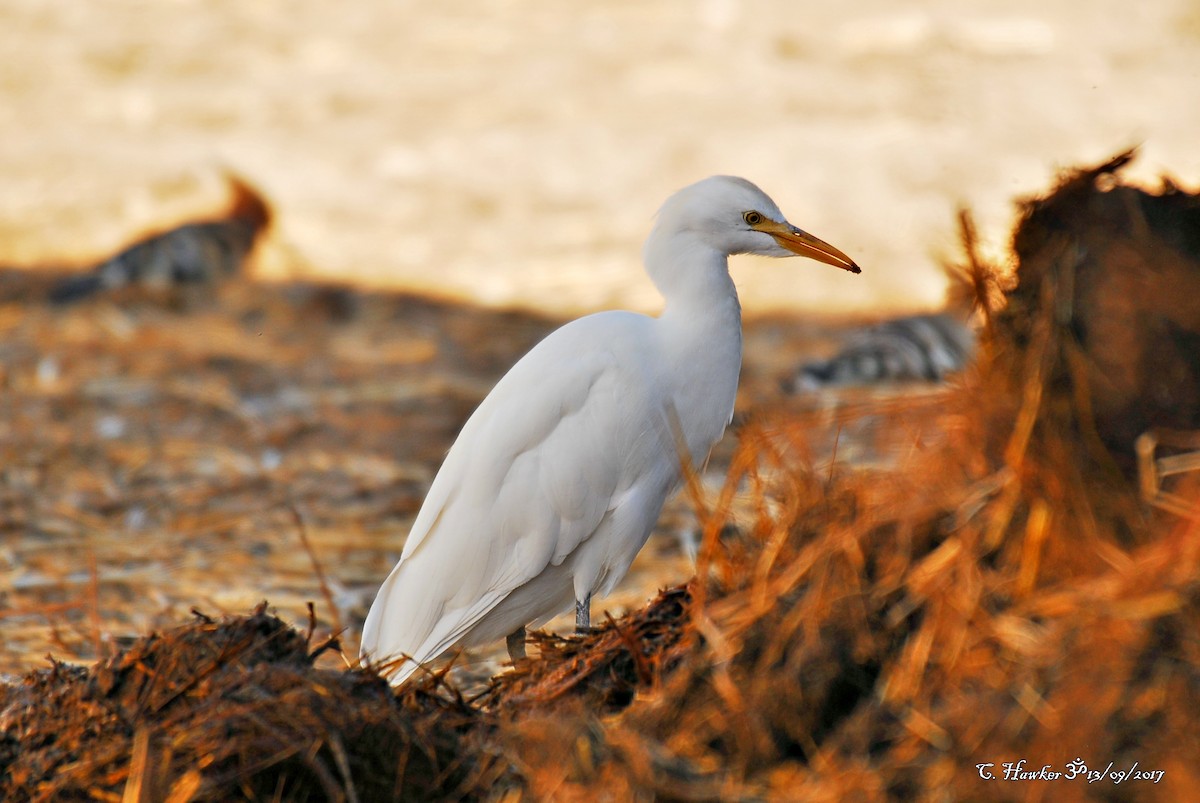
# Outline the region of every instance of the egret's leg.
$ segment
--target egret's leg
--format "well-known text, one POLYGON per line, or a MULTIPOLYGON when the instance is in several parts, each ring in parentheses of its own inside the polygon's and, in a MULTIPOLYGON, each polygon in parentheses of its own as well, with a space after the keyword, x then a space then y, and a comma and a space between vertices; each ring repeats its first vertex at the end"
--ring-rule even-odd
POLYGON ((506 647, 511 661, 515 663, 526 658, 526 628, 522 626, 506 637, 506 647))
POLYGON ((590 610, 591 592, 582 600, 576 600, 576 634, 582 634, 587 633, 590 628, 590 610))

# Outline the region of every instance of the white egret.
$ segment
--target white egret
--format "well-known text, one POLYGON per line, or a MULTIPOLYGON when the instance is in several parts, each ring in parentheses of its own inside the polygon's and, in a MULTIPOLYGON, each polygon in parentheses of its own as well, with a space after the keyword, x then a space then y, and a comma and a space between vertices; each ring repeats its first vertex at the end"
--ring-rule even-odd
POLYGON ((800 255, 856 273, 861 269, 843 252, 788 223, 773 200, 741 177, 714 176, 680 190, 666 201, 644 246, 644 266, 666 302, 659 318, 621 311, 602 312, 570 322, 541 341, 504 376, 468 420, 441 467, 414 522, 400 560, 382 586, 365 620, 361 654, 377 662, 407 656, 391 678, 401 684, 416 668, 453 650, 507 638, 511 657, 523 656, 525 626, 544 622, 575 605, 579 630, 588 627, 592 595, 605 595, 621 580, 652 530, 666 499, 681 482, 681 452, 700 466, 732 418, 742 356, 740 303, 727 267, 729 254, 751 253, 777 257, 800 255))

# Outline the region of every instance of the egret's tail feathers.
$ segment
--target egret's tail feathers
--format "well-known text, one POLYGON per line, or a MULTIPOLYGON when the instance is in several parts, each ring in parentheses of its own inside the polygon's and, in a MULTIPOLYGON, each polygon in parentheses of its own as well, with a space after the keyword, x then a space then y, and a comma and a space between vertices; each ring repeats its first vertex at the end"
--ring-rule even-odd
MULTIPOLYGON (((405 565, 402 561, 384 582, 369 612, 364 626, 360 652, 362 657, 385 669, 384 673, 393 685, 401 685, 421 666, 438 659, 465 641, 479 622, 504 599, 505 593, 494 591, 485 594, 466 608, 448 609, 447 602, 430 594, 420 595, 421 584, 400 580, 405 565)), ((504 637, 509 630, 494 638, 504 637)))

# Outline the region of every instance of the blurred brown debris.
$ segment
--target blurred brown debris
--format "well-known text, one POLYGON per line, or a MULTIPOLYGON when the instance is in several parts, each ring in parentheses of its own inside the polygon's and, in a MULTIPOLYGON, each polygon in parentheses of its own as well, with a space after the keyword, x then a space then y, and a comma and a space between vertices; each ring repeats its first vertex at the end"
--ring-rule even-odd
POLYGON ((1099 165, 1069 173, 1051 195, 1027 201, 1012 246, 1019 261, 1020 283, 1009 295, 1009 307, 999 316, 1000 338, 1015 349, 1043 353, 1046 387, 1076 401, 1074 415, 1084 438, 1094 435, 1081 429, 1090 427, 1123 467, 1131 467, 1136 437, 1153 428, 1184 430, 1200 428, 1200 198, 1166 179, 1157 193, 1120 183, 1119 172, 1136 154, 1129 150, 1099 165), (1052 335, 1053 351, 1041 342, 1052 335))
POLYGON ((83 274, 66 278, 51 289, 49 297, 52 302, 62 304, 76 302, 101 292, 109 292, 129 288, 169 295, 216 284, 240 272, 251 251, 270 225, 272 214, 270 207, 257 189, 237 175, 230 173, 228 177, 231 196, 228 208, 214 219, 187 223, 146 236, 83 274))
POLYGON ((375 294, 331 286, 262 284, 238 278, 221 286, 214 300, 180 314, 154 301, 107 298, 69 308, 28 302, 28 283, 39 278, 37 270, 0 271, 0 344, 0 674, 25 672, 52 650, 60 658, 90 661, 105 657, 113 643, 173 624, 194 606, 223 613, 242 612, 265 596, 287 617, 303 616, 305 601, 334 598, 335 610, 322 605, 323 620, 353 622, 364 613, 362 597, 378 586, 380 566, 394 562, 407 527, 449 442, 498 377, 556 323, 542 317, 403 295, 375 294), (326 570, 329 594, 322 589, 304 540, 326 570))

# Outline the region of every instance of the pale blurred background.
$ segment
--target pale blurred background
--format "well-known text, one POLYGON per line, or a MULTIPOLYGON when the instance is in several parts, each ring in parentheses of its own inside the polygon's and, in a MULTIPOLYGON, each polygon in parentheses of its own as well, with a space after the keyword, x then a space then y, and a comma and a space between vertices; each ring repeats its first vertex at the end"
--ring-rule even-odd
POLYGON ((898 311, 936 307, 945 289, 937 258, 955 250, 954 209, 961 203, 973 207, 992 249, 1003 250, 1013 218, 1012 198, 1045 188, 1055 170, 1141 143, 1140 176, 1169 171, 1192 183, 1200 174, 1200 6, 1195 0, 1051 2, 1044 0, 804 3, 775 0, 625 0, 601 3, 446 1, 436 3, 246 0, 2 0, 0 15, 0 266, 76 265, 115 250, 139 234, 214 208, 223 199, 222 168, 237 170, 261 188, 277 208, 277 233, 256 269, 262 276, 314 276, 571 313, 616 305, 654 311, 658 298, 640 270, 640 245, 660 201, 675 188, 715 172, 743 174, 770 192, 793 221, 844 249, 866 268, 856 279, 812 264, 741 261, 735 271, 749 310, 898 311))

